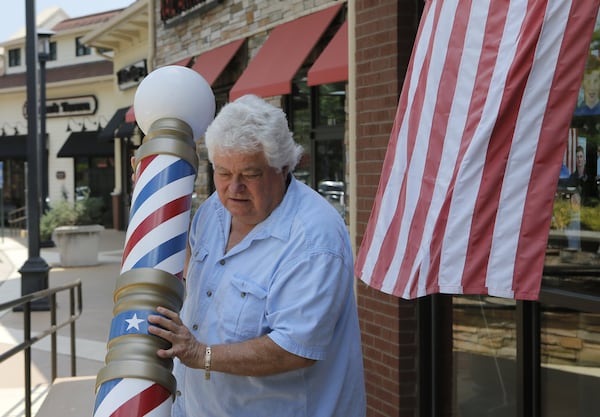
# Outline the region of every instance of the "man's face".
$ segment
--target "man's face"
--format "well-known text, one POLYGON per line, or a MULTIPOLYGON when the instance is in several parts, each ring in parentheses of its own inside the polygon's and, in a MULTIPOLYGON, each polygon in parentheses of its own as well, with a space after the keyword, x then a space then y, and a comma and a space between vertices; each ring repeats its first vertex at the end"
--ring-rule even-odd
POLYGON ((585 157, 583 152, 581 151, 577 151, 576 154, 576 167, 582 170, 585 164, 585 157))
POLYGON ((214 181, 217 193, 222 203, 232 215, 234 221, 238 221, 247 226, 253 226, 265 220, 282 200, 285 192, 285 183, 287 171, 278 172, 273 168, 269 166, 263 152, 249 154, 245 153, 234 153, 224 154, 217 152, 213 156, 214 174, 214 181))

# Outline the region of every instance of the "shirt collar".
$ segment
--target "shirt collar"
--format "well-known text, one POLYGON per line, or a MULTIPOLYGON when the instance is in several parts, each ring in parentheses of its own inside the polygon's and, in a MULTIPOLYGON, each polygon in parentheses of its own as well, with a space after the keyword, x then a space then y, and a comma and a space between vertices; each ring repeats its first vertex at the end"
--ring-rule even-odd
POLYGON ((295 216, 298 205, 298 190, 299 184, 293 175, 290 174, 290 181, 287 190, 281 202, 264 221, 257 225, 251 233, 256 232, 255 238, 264 238, 270 236, 286 241, 288 240, 291 233, 291 229, 295 216))
MULTIPOLYGON (((254 240, 265 239, 272 236, 283 241, 289 240, 292 226, 299 203, 298 199, 299 187, 299 182, 294 176, 290 174, 291 179, 283 198, 281 202, 264 221, 255 226, 249 234, 244 240, 248 239, 246 243, 241 246, 237 245, 237 250, 242 250, 254 240)), ((226 242, 229 228, 231 224, 231 215, 221 203, 219 199, 215 195, 218 206, 217 212, 219 212, 223 223, 224 238, 226 242)), ((230 254, 237 251, 233 250, 230 254)))

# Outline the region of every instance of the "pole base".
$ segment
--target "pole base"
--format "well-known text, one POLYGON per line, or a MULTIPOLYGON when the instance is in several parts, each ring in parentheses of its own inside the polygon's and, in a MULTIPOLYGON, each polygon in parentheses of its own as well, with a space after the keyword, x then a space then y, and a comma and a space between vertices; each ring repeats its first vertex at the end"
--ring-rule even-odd
MULTIPOLYGON (((30 257, 19 270, 21 274, 21 295, 24 296, 43 290, 48 289, 48 278, 50 267, 42 257, 30 257)), ((50 310, 50 305, 47 297, 31 301, 31 311, 46 311, 50 310)), ((14 311, 23 311, 23 306, 17 306, 14 311)))

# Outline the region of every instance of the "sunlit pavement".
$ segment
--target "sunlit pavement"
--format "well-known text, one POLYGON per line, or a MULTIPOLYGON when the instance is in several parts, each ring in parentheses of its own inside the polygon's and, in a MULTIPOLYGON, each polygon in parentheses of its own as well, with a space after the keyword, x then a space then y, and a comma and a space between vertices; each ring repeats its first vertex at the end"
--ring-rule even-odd
MULTIPOLYGON (((83 404, 91 403, 88 415, 93 413, 94 385, 95 376, 104 365, 107 339, 112 316, 114 286, 119 273, 125 236, 125 232, 108 229, 101 233, 98 266, 67 268, 60 267, 58 248, 41 248, 41 255, 51 268, 49 274, 49 287, 55 287, 81 280, 83 296, 81 317, 76 321, 76 375, 82 378, 75 379, 75 385, 82 393, 71 393, 83 404)), ((6 231, 0 239, 0 304, 20 297, 21 282, 19 270, 28 258, 27 239, 22 236, 12 235, 6 231)), ((24 354, 20 353, 0 364, 0 417, 25 417, 25 389, 24 354)), ((50 336, 34 344, 31 355, 32 416, 36 415, 47 395, 51 377, 50 336)), ((23 322, 23 312, 0 311, 0 354, 24 341, 23 322)), ((71 377, 70 346, 70 330, 68 326, 59 330, 57 340, 57 382, 61 382, 63 377, 71 377)), ((32 312, 32 334, 50 328, 50 312, 32 312)), ((61 323, 69 314, 68 290, 57 295, 57 322, 61 323)))

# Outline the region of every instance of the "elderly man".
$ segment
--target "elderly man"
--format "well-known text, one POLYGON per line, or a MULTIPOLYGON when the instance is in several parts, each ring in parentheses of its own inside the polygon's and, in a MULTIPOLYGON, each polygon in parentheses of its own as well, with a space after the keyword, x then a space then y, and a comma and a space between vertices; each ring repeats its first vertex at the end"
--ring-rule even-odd
POLYGON ((209 127, 205 136, 209 158, 213 166, 216 191, 196 212, 190 228, 190 258, 186 272, 186 298, 180 315, 161 307, 149 320, 153 323, 150 332, 171 342, 171 348, 157 352, 161 358, 176 358, 174 372, 179 386, 172 416, 304 417, 365 416, 365 396, 360 335, 353 289, 353 260, 347 229, 341 217, 325 199, 291 175, 303 151, 294 141, 283 111, 254 96, 244 96, 224 107, 209 127))

